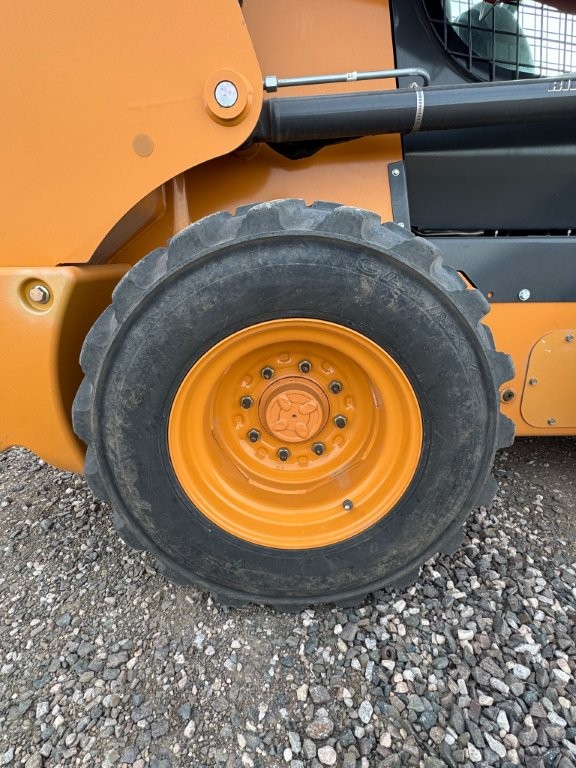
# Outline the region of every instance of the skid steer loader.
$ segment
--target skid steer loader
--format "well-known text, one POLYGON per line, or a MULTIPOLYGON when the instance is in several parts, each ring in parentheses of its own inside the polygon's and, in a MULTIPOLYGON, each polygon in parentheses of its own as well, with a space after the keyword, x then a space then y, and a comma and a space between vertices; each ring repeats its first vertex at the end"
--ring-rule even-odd
POLYGON ((0 449, 22 444, 60 468, 84 473, 96 497, 109 503, 117 530, 130 546, 151 551, 168 579, 205 586, 224 604, 258 601, 288 611, 321 601, 352 605, 377 588, 410 583, 429 556, 458 548, 468 511, 491 502, 496 488, 490 471, 496 451, 518 435, 576 435, 576 75, 576 3, 569 0, 413 0, 170 0, 128 0, 121 4, 9 1, 3 8, 0 55, 3 78, 0 244, 2 352, 0 449))

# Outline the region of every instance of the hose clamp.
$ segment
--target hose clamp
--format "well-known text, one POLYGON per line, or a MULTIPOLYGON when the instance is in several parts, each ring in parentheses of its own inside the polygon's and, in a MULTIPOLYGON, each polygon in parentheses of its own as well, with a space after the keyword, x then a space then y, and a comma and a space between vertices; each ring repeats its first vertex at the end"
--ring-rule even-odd
POLYGON ((425 93, 421 86, 414 82, 411 84, 411 88, 415 90, 416 96, 416 107, 415 120, 411 132, 412 134, 419 132, 422 126, 425 108, 425 93))

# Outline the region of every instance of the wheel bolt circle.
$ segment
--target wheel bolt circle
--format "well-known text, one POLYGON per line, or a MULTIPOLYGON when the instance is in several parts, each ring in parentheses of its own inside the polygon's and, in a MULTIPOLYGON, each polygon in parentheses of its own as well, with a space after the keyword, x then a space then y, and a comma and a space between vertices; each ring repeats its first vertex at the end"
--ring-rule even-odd
POLYGON ((286 448, 282 448, 278 450, 277 455, 279 459, 283 462, 287 461, 290 456, 290 451, 286 448))
POLYGON ((310 372, 312 368, 312 365, 310 361, 306 360, 302 360, 299 364, 298 366, 301 373, 306 374, 310 372))
POLYGON ((273 377, 275 372, 273 368, 269 366, 265 366, 261 371, 261 376, 265 379, 269 380, 273 377))
POLYGON ((252 443, 256 443, 260 438, 260 432, 255 429, 251 429, 248 434, 248 438, 252 443))
POLYGON ((325 451, 325 446, 323 443, 317 442, 312 446, 312 450, 316 455, 321 456, 325 451))
POLYGON ((253 403, 253 399, 249 396, 244 396, 243 398, 242 396, 240 403, 242 408, 246 410, 252 407, 253 403))
POLYGON ((347 420, 345 416, 341 415, 337 415, 334 419, 334 423, 337 428, 339 429, 343 429, 345 428, 347 424, 347 420))
POLYGON ((330 383, 329 388, 332 393, 336 395, 341 393, 343 388, 342 383, 339 381, 335 380, 330 383))

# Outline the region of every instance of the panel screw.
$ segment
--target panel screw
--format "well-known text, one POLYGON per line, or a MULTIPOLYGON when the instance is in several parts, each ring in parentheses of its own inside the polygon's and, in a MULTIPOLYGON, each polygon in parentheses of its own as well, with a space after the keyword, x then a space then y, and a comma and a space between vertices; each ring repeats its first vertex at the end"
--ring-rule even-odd
POLYGON ((265 379, 271 379, 274 375, 275 372, 273 368, 269 366, 265 366, 261 371, 261 376, 265 379))
POLYGON ((547 422, 549 424, 547 425, 554 426, 556 423, 556 419, 554 418, 549 418, 547 422))
POLYGON ((574 340, 574 336, 571 334, 569 334, 565 337, 565 341, 569 343, 572 343, 574 340))
POLYGON ((334 419, 334 422, 337 428, 341 429, 345 428, 347 424, 347 420, 345 416, 341 415, 337 415, 334 419))
POLYGON ((253 403, 253 399, 249 396, 246 396, 242 397, 240 402, 242 408, 247 410, 248 409, 252 407, 253 403))
POLYGON ((351 511, 353 508, 353 502, 348 499, 343 502, 343 507, 345 511, 351 511))
POLYGON ((290 456, 290 451, 286 448, 282 448, 278 450, 277 455, 279 459, 283 462, 287 461, 290 456))
POLYGON ((538 381, 536 378, 531 378, 529 381, 529 385, 532 386, 533 386, 537 385, 538 381))
POLYGON ((530 290, 526 289, 521 289, 518 295, 519 300, 524 302, 529 300, 531 295, 530 290))
POLYGON ((392 172, 392 176, 397 177, 400 175, 400 171, 397 169, 393 169, 392 172))
POLYGON ((252 429, 248 434, 248 439, 249 437, 250 442, 255 443, 259 440, 260 436, 260 432, 256 429, 252 429))
POLYGON ((41 304, 45 304, 49 302, 51 295, 49 290, 46 286, 40 285, 36 285, 30 289, 28 294, 31 301, 35 303, 41 304))
POLYGON ((340 381, 332 381, 329 386, 329 388, 332 393, 336 395, 342 392, 342 385, 340 381))
POLYGON ((510 389, 506 389, 502 394, 502 398, 503 402, 507 403, 512 401, 515 397, 515 392, 510 389))
POLYGON ((312 451, 317 455, 320 456, 324 453, 325 449, 325 447, 323 443, 317 442, 319 443, 315 443, 312 447, 312 451))
POLYGON ((311 362, 307 360, 302 360, 298 365, 300 372, 304 374, 308 374, 311 370, 312 366, 311 362))

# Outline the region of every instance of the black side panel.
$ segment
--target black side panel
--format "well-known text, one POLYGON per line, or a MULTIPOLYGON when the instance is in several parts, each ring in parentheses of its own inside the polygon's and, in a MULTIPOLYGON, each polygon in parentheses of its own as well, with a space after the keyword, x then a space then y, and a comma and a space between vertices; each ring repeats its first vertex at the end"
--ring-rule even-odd
POLYGON ((527 289, 530 293, 529 301, 540 302, 576 302, 576 237, 454 237, 434 237, 429 239, 442 250, 446 262, 464 273, 477 288, 494 303, 519 302, 520 291, 527 289))
MULTIPOLYGON (((563 124, 559 122, 468 130, 456 130, 408 136, 403 139, 412 225, 418 229, 445 230, 528 230, 535 231, 568 230, 576 227, 576 122, 572 120, 563 124)), ((397 66, 402 67, 424 67, 430 71, 433 85, 470 82, 466 75, 443 50, 422 11, 420 1, 393 0, 393 9, 397 66)))

